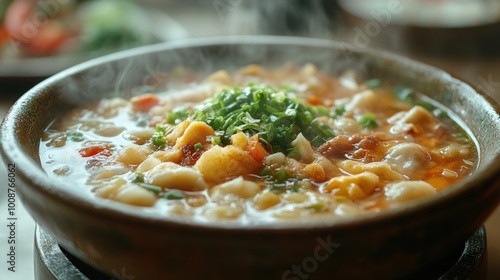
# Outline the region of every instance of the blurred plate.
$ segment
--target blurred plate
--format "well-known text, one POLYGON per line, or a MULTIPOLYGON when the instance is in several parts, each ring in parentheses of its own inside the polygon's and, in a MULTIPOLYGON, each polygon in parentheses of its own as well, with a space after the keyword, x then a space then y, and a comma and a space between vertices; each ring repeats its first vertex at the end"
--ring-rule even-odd
POLYGON ((469 57, 498 56, 500 47, 500 1, 494 0, 485 0, 481 1, 469 0, 414 1, 410 0, 401 1, 389 0, 339 0, 338 2, 345 24, 352 29, 351 34, 355 43, 359 47, 365 47, 373 42, 379 47, 385 48, 393 51, 402 51, 427 55, 469 57))
MULTIPOLYGON (((100 51, 85 53, 64 53, 51 56, 42 57, 18 58, 6 59, 0 60, 0 84, 4 85, 8 84, 13 86, 19 82, 24 83, 32 81, 35 83, 40 80, 67 68, 89 59, 106 54, 106 52, 100 51)), ((152 39, 148 44, 156 43, 186 38, 188 37, 188 32, 182 25, 164 13, 157 10, 149 9, 144 11, 147 21, 140 23, 144 24, 144 29, 152 39)), ((9 52, 16 52, 16 45, 13 43, 6 47, 10 48, 9 52)))

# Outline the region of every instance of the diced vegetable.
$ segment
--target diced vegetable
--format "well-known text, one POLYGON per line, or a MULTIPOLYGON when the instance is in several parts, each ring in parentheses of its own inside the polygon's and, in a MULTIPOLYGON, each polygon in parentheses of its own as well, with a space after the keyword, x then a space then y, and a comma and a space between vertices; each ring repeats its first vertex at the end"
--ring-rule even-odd
POLYGON ((339 116, 342 116, 345 112, 346 111, 345 106, 342 106, 335 108, 335 114, 339 116))
POLYGON ((133 110, 141 112, 146 112, 150 110, 153 107, 159 104, 160 101, 157 95, 153 94, 146 94, 144 95, 137 96, 131 98, 130 102, 133 110))
POLYGON ((256 161, 261 162, 265 157, 269 155, 269 154, 262 145, 259 140, 259 135, 255 134, 255 135, 249 138, 248 140, 247 151, 256 161))
POLYGON ((172 190, 161 194, 162 197, 169 200, 175 200, 184 199, 185 197, 185 196, 182 192, 173 190, 172 190))
POLYGON ((365 82, 365 86, 372 89, 377 88, 379 88, 382 84, 381 80, 379 79, 370 79, 365 82))
POLYGON ((110 155, 110 151, 107 149, 110 148, 106 145, 94 145, 96 146, 91 146, 83 148, 78 151, 81 156, 84 157, 89 157, 94 156, 101 153, 106 156, 108 156, 110 155), (106 153, 102 153, 106 151, 108 152, 106 153))
POLYGON ((168 126, 160 124, 157 124, 155 128, 155 132, 153 134, 152 138, 152 142, 155 146, 160 147, 161 147, 165 146, 167 142, 165 138, 168 126))
POLYGON ((85 140, 85 138, 82 132, 76 131, 77 130, 73 130, 66 133, 66 134, 69 140, 70 139, 71 141, 80 142, 81 142, 85 140))
POLYGON ((182 107, 175 107, 173 111, 166 114, 166 119, 167 123, 172 124, 177 124, 184 120, 188 118, 189 114, 189 113, 186 108, 181 106, 182 107))
POLYGON ((413 104, 415 101, 415 97, 416 99, 413 89, 405 87, 396 87, 393 89, 393 93, 399 100, 409 102, 413 104))
POLYGON ((157 195, 160 194, 160 193, 162 189, 161 187, 149 184, 143 183, 138 183, 139 186, 157 195))
POLYGON ((361 116, 358 121, 360 125, 364 128, 374 128, 378 127, 378 123, 377 122, 374 114, 368 113, 361 116))

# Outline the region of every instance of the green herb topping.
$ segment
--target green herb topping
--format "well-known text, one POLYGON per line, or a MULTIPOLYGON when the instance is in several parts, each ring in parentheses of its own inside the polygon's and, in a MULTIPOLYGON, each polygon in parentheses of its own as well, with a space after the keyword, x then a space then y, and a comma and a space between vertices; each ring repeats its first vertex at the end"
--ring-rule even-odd
POLYGON ((366 113, 368 114, 365 114, 359 118, 358 123, 364 128, 373 128, 378 127, 378 123, 376 122, 375 115, 370 113, 366 113))
POLYGON ((218 137, 215 142, 224 145, 229 144, 232 135, 240 131, 251 134, 257 134, 268 150, 272 152, 282 152, 287 153, 292 147, 291 143, 300 132, 314 145, 319 146, 335 135, 330 127, 319 120, 320 117, 326 117, 330 116, 330 110, 320 106, 304 105, 296 98, 292 94, 288 94, 281 90, 266 86, 252 86, 242 88, 236 88, 225 90, 211 98, 207 99, 204 103, 196 107, 193 119, 205 122, 215 130, 218 137))

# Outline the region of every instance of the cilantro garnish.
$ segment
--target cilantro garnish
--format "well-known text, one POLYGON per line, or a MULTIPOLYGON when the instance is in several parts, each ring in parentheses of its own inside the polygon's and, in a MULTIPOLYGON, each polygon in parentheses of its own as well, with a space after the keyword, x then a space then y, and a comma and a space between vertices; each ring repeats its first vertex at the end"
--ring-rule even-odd
POLYGON ((217 142, 223 145, 229 144, 231 136, 240 131, 253 135, 258 134, 260 139, 268 150, 272 152, 282 152, 286 153, 293 148, 291 143, 300 132, 315 146, 321 145, 334 135, 332 129, 317 118, 330 115, 330 110, 320 106, 304 105, 295 97, 287 94, 282 90, 266 86, 252 86, 242 88, 236 88, 224 90, 195 108, 193 119, 205 122, 215 130, 218 137, 217 142))

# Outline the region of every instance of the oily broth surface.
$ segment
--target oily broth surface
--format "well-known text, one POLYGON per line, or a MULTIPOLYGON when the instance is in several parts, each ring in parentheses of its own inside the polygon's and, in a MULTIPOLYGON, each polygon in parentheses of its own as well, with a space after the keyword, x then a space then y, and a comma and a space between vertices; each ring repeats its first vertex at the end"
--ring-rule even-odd
MULTIPOLYGON (((57 120, 44 132, 40 145, 40 157, 44 168, 51 177, 57 180, 69 180, 100 197, 151 209, 161 216, 173 216, 198 222, 227 221, 245 223, 291 222, 303 219, 332 219, 379 211, 433 194, 461 180, 473 172, 477 161, 477 153, 473 142, 450 117, 451 113, 441 106, 433 102, 394 97, 395 87, 375 80, 362 81, 351 71, 336 78, 320 72, 312 64, 300 67, 286 65, 278 69, 265 69, 253 64, 233 73, 220 71, 184 89, 161 93, 152 105, 142 99, 141 106, 137 107, 137 100, 111 99, 83 108, 73 110, 63 118, 57 120), (224 147, 213 145, 214 135, 209 133, 198 142, 199 151, 192 144, 176 145, 184 139, 189 143, 187 128, 162 146, 154 145, 155 125, 165 123, 166 115, 179 106, 189 109, 224 89, 231 89, 235 84, 242 88, 249 84, 264 84, 280 90, 285 88, 305 104, 325 108, 331 113, 328 117, 319 117, 323 123, 331 128, 335 136, 318 146, 311 146, 311 138, 295 141, 295 156, 284 156, 268 149, 264 158, 256 156, 250 133, 241 134, 224 147), (222 182, 211 175, 221 173, 225 178, 222 182), (229 165, 230 157, 239 159, 229 165), (264 168, 274 175, 265 175, 264 168), (286 178, 276 179, 284 173, 286 178), (169 178, 177 178, 174 184, 169 178)), ((165 134, 175 134, 175 128, 182 126, 182 122, 170 125, 165 134)), ((199 125, 200 132, 208 127, 199 125)))

